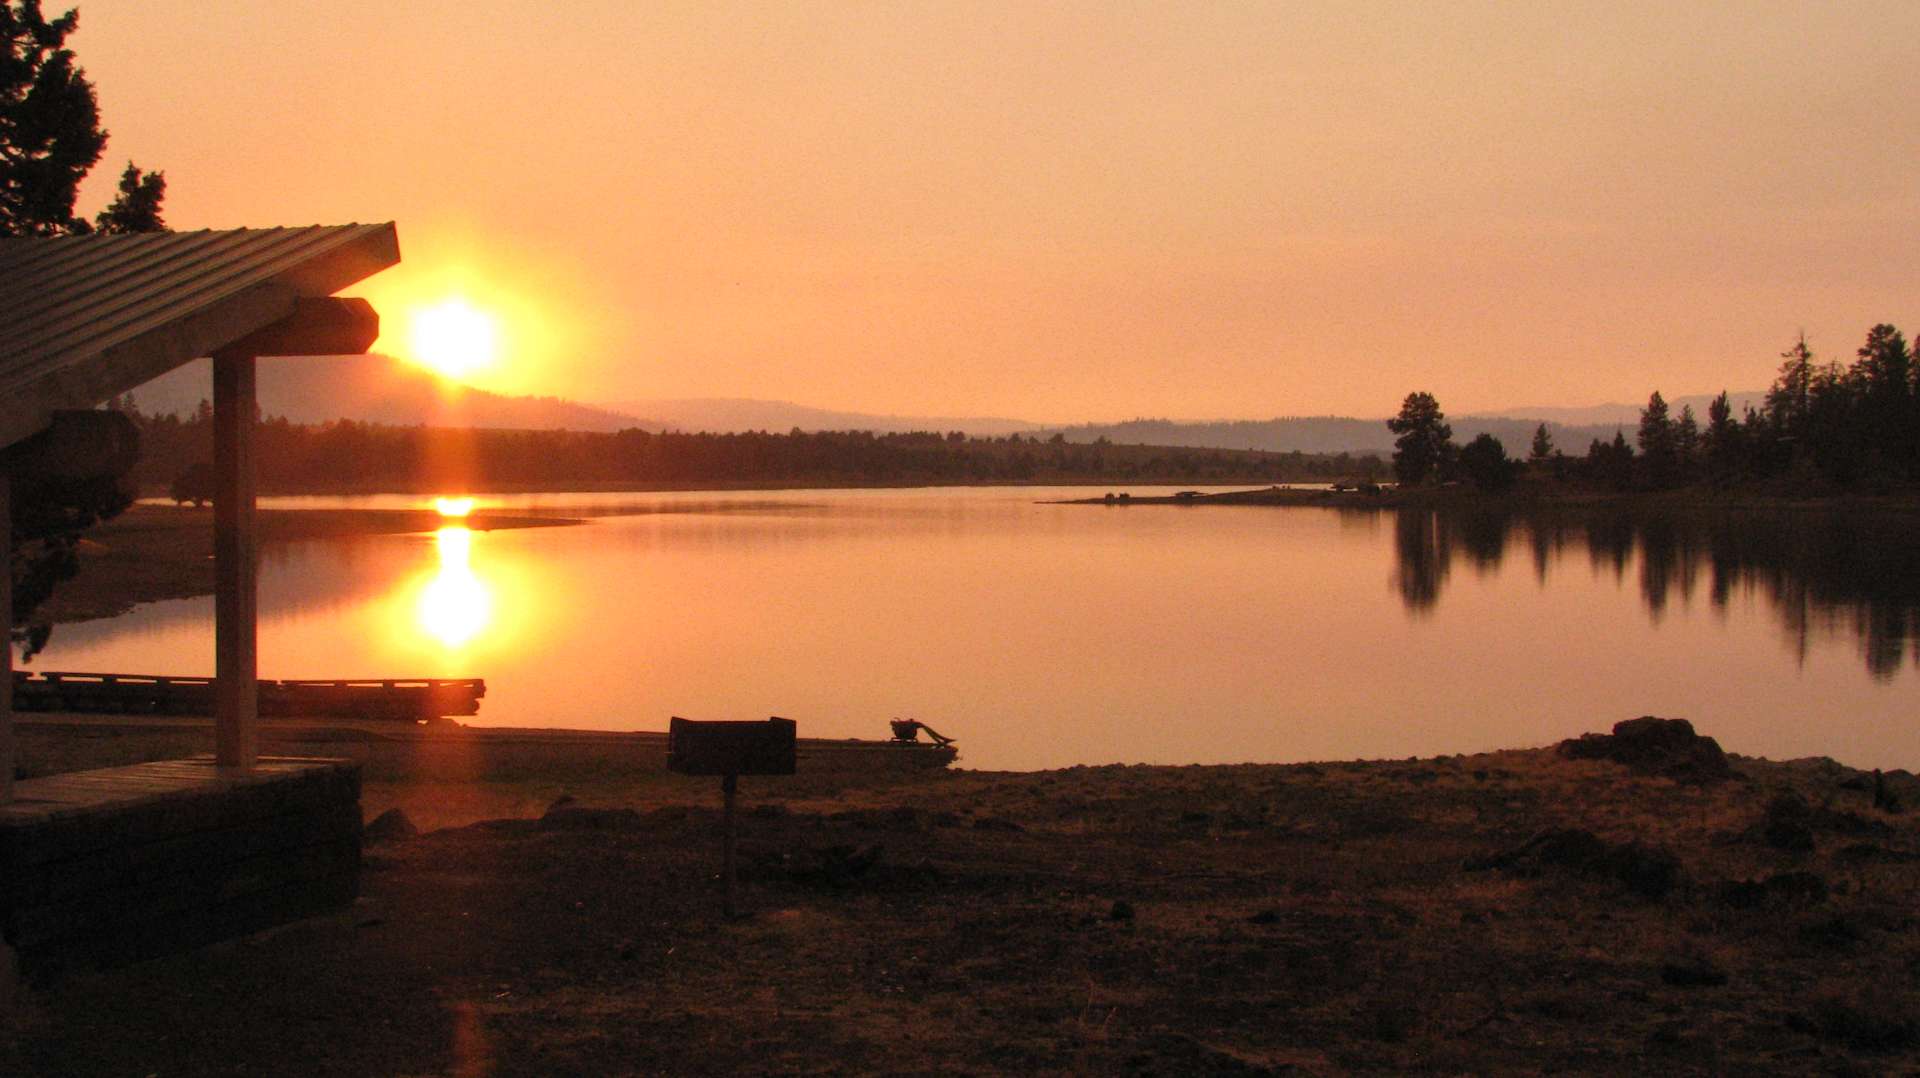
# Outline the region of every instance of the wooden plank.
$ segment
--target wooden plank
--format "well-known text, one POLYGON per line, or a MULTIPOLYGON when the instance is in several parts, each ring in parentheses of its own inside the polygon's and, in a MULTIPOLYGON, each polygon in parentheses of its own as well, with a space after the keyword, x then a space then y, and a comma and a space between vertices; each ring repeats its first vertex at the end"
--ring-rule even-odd
POLYGON ((0 445, 10 445, 50 426, 55 411, 92 407, 288 315, 294 309, 296 292, 282 283, 266 282, 229 296, 201 310, 156 327, 128 341, 110 347, 87 361, 75 363, 17 388, 0 418, 0 445))
POLYGON ((257 759, 257 537, 255 518, 254 428, 256 359, 252 354, 222 349, 213 356, 214 420, 216 618, 215 756, 220 768, 250 770, 257 759))
POLYGON ((230 345, 231 350, 257 356, 314 356, 364 353, 379 336, 379 316, 369 302, 363 299, 346 299, 330 297, 303 297, 297 300, 291 315, 230 345))

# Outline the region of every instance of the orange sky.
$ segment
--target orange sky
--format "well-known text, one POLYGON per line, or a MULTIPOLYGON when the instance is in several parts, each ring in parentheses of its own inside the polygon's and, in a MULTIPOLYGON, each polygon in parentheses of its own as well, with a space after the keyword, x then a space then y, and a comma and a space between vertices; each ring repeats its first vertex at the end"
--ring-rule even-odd
POLYGON ((477 385, 592 400, 742 395, 877 412, 1000 415, 1042 420, 1390 413, 1409 389, 1431 389, 1451 413, 1521 404, 1579 404, 1765 385, 1781 351, 1803 327, 1819 352, 1847 359, 1874 321, 1913 322, 1920 281, 1920 4, 1198 4, 491 2, 83 0, 76 49, 97 86, 112 142, 82 201, 97 209, 126 158, 166 171, 174 228, 398 220, 405 262, 365 288, 391 324, 454 292, 503 314, 502 359, 477 385))

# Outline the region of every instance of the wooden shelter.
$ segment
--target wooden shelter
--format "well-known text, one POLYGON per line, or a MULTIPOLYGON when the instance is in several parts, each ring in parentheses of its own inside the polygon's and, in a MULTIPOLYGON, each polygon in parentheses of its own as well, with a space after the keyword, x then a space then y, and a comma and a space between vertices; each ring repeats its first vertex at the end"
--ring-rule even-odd
MULTIPOLYGON (((0 926, 17 949, 28 867, 71 863, 89 849, 84 816, 165 802, 172 822, 219 819, 227 831, 246 827, 221 812, 179 811, 179 805, 209 792, 225 806, 250 800, 278 812, 291 802, 277 786, 352 791, 357 806, 357 776, 336 783, 339 764, 308 769, 286 760, 263 766, 257 755, 256 554, 253 439, 256 357, 363 353, 378 335, 378 317, 366 300, 335 299, 332 294, 400 260, 393 223, 0 240, 0 520, 9 517, 9 490, 40 477, 98 475, 129 447, 99 405, 197 357, 213 358, 216 599, 215 753, 200 769, 177 762, 16 783, 10 647, 0 668, 0 863, 0 926)), ((120 833, 162 834, 168 827, 118 818, 95 829, 110 842, 120 833)), ((0 628, 11 629, 11 573, 0 573, 0 628)), ((357 866, 357 807, 352 845, 357 866)))

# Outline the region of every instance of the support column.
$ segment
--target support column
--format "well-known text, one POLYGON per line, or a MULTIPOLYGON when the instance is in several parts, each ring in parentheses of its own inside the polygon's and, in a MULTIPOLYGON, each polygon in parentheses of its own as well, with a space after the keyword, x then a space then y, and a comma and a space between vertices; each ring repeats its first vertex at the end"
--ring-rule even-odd
MULTIPOLYGON (((13 799, 16 758, 14 718, 12 707, 13 683, 11 644, 11 553, 10 481, 6 472, 0 469, 0 552, 6 556, 0 560, 5 570, 0 572, 0 804, 10 803, 13 799)), ((0 968, 0 994, 9 987, 5 982, 6 971, 0 968)))
POLYGON ((215 720, 216 764, 223 769, 250 770, 257 760, 257 553, 254 444, 256 358, 251 352, 219 351, 213 357, 215 559, 216 565, 216 657, 215 720))

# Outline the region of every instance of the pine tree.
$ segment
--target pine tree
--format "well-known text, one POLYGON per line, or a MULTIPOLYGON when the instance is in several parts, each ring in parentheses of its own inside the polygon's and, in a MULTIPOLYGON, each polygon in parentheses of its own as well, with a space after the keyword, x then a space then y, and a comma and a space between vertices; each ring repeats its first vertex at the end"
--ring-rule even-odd
POLYGON ((1397 417, 1387 420, 1388 429, 1397 435, 1393 464, 1397 478, 1402 485, 1412 486, 1443 476, 1455 451, 1451 439, 1452 431, 1433 396, 1423 391, 1408 394, 1397 417))
POLYGON ((1691 472, 1699 462, 1701 455, 1701 442, 1700 429, 1691 405, 1684 405, 1680 417, 1673 425, 1674 447, 1679 469, 1682 474, 1691 472))
POLYGON ((4 40, 4 53, 0 53, 0 234, 34 236, 55 235, 87 228, 71 213, 80 182, 102 154, 108 135, 98 127, 98 104, 92 87, 64 42, 78 25, 75 10, 49 21, 41 13, 39 0, 11 0, 0 5, 0 40, 4 40))
POLYGON ((1554 454, 1554 444, 1546 425, 1543 423, 1538 425, 1532 439, 1529 455, 1529 461, 1536 464, 1546 463, 1554 454))
POLYGON ((1638 430, 1637 443, 1643 457, 1650 482, 1657 487, 1667 486, 1675 476, 1677 461, 1675 433, 1667 405, 1660 393, 1656 391, 1651 394, 1647 407, 1642 411, 1638 430))
POLYGON ((1809 412, 1813 381, 1815 373, 1813 356, 1803 333, 1791 348, 1780 354, 1783 362, 1775 382, 1766 395, 1765 413, 1782 435, 1797 438, 1803 435, 1809 412))
POLYGON ((1900 474, 1912 475, 1920 459, 1920 431, 1914 426, 1920 418, 1913 381, 1916 367, 1911 349, 1898 329, 1887 323, 1872 327, 1848 374, 1858 412, 1859 434, 1865 441, 1868 466, 1900 474))
POLYGON ((1729 395, 1723 390, 1710 404, 1708 410, 1708 425, 1704 434, 1705 454, 1711 479, 1716 483, 1728 482, 1739 470, 1743 453, 1739 426, 1732 418, 1729 395))
POLYGON ((95 217, 95 227, 103 233, 122 234, 168 231, 161 210, 166 188, 165 174, 161 172, 144 172, 129 161, 120 179, 115 200, 95 217))
MULTIPOLYGON (((89 232, 93 226, 73 213, 80 183, 99 160, 109 139, 100 125, 96 91, 65 42, 78 26, 77 9, 50 20, 43 15, 40 0, 0 0, 0 177, 0 236, 47 236, 89 232)), ((161 173, 145 173, 129 162, 114 203, 96 217, 100 227, 108 231, 155 231, 165 229, 159 210, 166 186, 161 173)))

